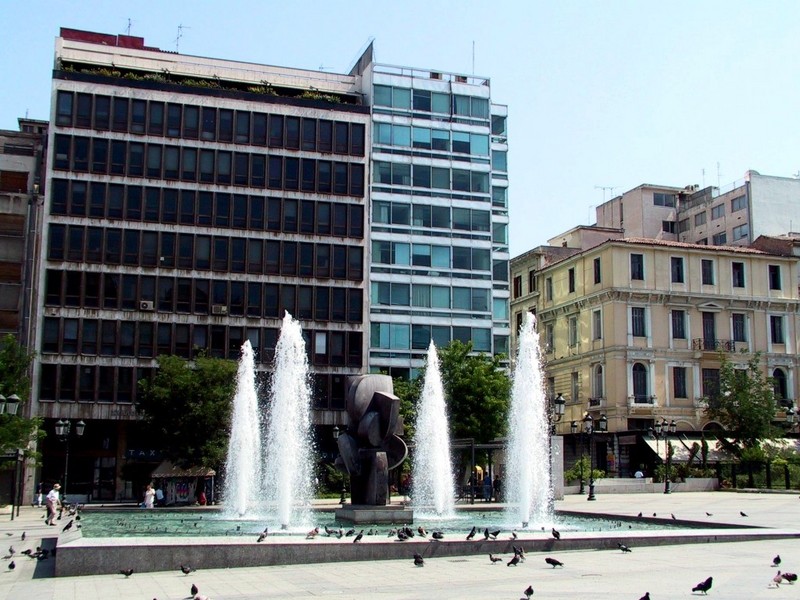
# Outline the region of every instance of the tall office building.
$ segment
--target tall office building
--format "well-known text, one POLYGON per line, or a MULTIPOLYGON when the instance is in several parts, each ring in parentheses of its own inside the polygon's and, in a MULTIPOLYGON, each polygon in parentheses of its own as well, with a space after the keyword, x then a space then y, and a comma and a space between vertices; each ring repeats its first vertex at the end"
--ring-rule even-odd
POLYGON ((363 89, 371 105, 372 119, 370 252, 369 367, 374 372, 387 372, 394 376, 412 377, 422 365, 430 340, 441 348, 453 340, 473 343, 474 351, 499 354, 508 352, 509 325, 508 242, 507 107, 492 103, 490 82, 486 78, 373 63, 371 46, 351 72, 361 77, 363 89))
MULTIPOLYGON (((98 499, 131 498, 148 465, 159 460, 136 411, 137 382, 152 375, 160 353, 192 358, 202 349, 217 357, 238 358, 241 344, 250 339, 261 371, 268 371, 284 310, 301 320, 314 382, 314 420, 323 452, 335 424, 344 424, 344 377, 377 369, 404 376, 420 365, 430 338, 443 345, 452 339, 471 340, 478 351, 506 352, 508 335, 508 272, 505 107, 491 104, 487 79, 374 65, 371 46, 348 75, 181 55, 146 46, 142 38, 63 29, 57 39, 38 283, 33 408, 51 431, 57 419, 85 420, 84 436, 71 439, 70 491, 98 499)), ((58 480, 64 471, 66 446, 52 436, 44 442, 44 479, 58 480)))

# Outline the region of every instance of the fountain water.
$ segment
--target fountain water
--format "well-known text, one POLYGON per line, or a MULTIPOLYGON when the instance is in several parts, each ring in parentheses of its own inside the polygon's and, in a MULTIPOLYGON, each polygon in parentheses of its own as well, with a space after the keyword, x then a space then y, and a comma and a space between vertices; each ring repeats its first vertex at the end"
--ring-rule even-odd
POLYGON ((436 348, 432 340, 428 350, 424 383, 418 409, 415 432, 415 450, 412 462, 413 485, 412 494, 412 503, 416 511, 422 515, 431 510, 439 517, 454 517, 454 481, 451 466, 449 431, 443 387, 436 348))
POLYGON ((510 411, 508 425, 506 488, 509 505, 509 521, 517 523, 541 524, 551 522, 553 517, 553 494, 550 470, 549 435, 549 425, 543 381, 543 370, 535 317, 528 312, 519 332, 518 350, 514 369, 510 411))
POLYGON ((308 377, 308 366, 305 345, 299 323, 287 312, 284 317, 279 339, 276 346, 270 390, 270 398, 267 419, 266 444, 264 459, 264 493, 270 518, 276 518, 282 527, 310 522, 310 503, 313 493, 312 485, 311 399, 308 377))
POLYGON ((246 340, 241 349, 241 356, 238 368, 236 393, 234 397, 230 436, 225 471, 226 475, 223 496, 225 503, 225 513, 229 516, 242 516, 256 508, 255 504, 260 496, 261 474, 261 440, 257 393, 255 380, 254 355, 250 342, 246 340))

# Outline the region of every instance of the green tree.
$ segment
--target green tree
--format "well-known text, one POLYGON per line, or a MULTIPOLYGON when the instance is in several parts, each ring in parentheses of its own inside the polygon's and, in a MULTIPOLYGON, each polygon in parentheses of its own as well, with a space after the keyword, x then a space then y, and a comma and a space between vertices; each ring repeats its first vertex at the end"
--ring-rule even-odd
POLYGON ((164 451, 166 456, 178 466, 203 466, 218 469, 225 460, 231 415, 231 400, 234 393, 237 364, 233 361, 207 357, 203 355, 190 362, 179 357, 162 355, 158 359, 159 367, 152 381, 142 380, 138 383, 142 391, 139 407, 143 412, 155 443, 164 451))
POLYGON ((30 364, 33 357, 21 346, 13 335, 7 334, 0 342, 0 394, 7 397, 16 394, 20 399, 20 405, 16 416, 5 414, 0 415, 0 454, 18 448, 26 449, 26 455, 30 458, 38 458, 38 454, 32 449, 31 442, 35 442, 43 438, 45 434, 41 427, 41 418, 24 418, 25 406, 29 400, 31 384, 29 373, 30 364))
POLYGON ((760 353, 756 353, 748 362, 745 369, 737 368, 726 355, 721 354, 719 393, 707 399, 706 414, 723 425, 727 436, 733 438, 730 448, 737 456, 750 455, 759 447, 762 440, 775 437, 776 433, 772 425, 772 421, 777 410, 771 378, 766 377, 761 366, 760 353))
POLYGON ((414 438, 414 426, 416 419, 416 404, 421 395, 422 385, 424 378, 424 374, 410 380, 400 377, 393 379, 393 389, 394 393, 400 400, 400 413, 403 419, 404 427, 404 437, 409 440, 414 438))
POLYGON ((444 389, 448 403, 451 433, 453 438, 474 438, 477 443, 486 443, 502 435, 505 431, 511 385, 508 375, 501 363, 502 357, 483 354, 472 355, 472 344, 453 341, 446 347, 439 351, 439 355, 444 389))

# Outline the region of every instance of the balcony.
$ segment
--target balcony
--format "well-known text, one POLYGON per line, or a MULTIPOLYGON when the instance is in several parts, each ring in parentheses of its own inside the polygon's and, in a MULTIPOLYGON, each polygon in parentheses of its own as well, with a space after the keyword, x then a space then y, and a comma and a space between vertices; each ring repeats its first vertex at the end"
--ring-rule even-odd
POLYGON ((692 349, 694 350, 718 352, 735 352, 735 342, 732 340, 724 340, 700 338, 697 338, 692 340, 692 349))
POLYGON ((657 396, 653 395, 642 395, 638 394, 634 395, 628 396, 628 406, 631 408, 637 407, 648 408, 652 408, 657 407, 657 396))
POLYGON ((597 408, 601 407, 605 405, 605 398, 601 397, 590 397, 588 400, 589 408, 597 408))

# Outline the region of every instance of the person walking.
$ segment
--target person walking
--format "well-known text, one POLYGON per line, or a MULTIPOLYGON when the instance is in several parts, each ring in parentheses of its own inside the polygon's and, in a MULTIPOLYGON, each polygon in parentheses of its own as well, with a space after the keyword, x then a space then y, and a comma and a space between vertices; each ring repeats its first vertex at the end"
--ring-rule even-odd
POLYGON ((51 526, 55 526, 54 520, 56 516, 56 512, 57 508, 61 507, 60 493, 59 491, 61 488, 60 484, 56 483, 47 495, 45 501, 47 509, 47 516, 45 520, 46 523, 51 526))
POLYGON ((144 496, 144 508, 154 508, 155 491, 152 485, 148 484, 145 491, 144 496))

